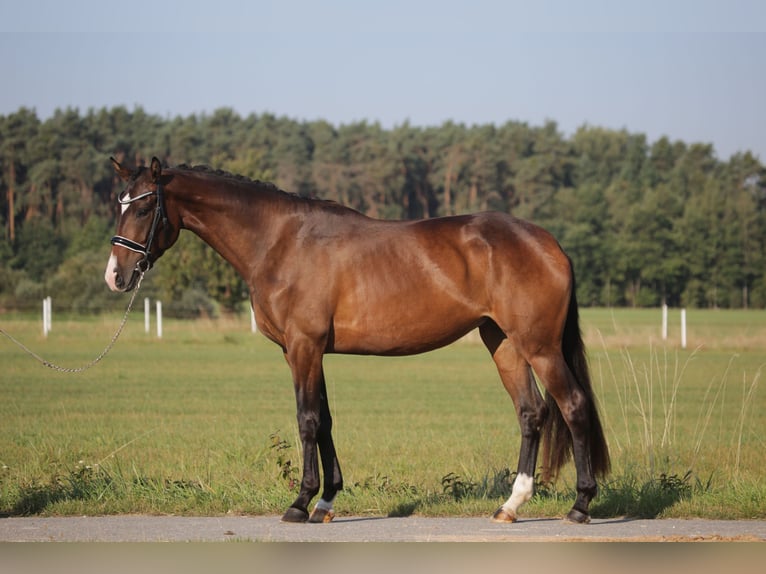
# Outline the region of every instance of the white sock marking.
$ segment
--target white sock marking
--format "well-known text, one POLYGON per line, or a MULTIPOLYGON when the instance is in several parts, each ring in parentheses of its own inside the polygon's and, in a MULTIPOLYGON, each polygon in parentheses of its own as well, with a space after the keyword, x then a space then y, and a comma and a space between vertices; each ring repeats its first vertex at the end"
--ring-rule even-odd
POLYGON ((332 511, 333 509, 333 504, 335 497, 333 497, 333 499, 328 502, 329 501, 326 501, 322 498, 320 498, 316 504, 315 508, 327 511, 332 511))
POLYGON ((534 488, 534 478, 524 473, 519 473, 514 482, 511 496, 502 507, 510 514, 515 516, 519 507, 520 507, 532 497, 534 488))

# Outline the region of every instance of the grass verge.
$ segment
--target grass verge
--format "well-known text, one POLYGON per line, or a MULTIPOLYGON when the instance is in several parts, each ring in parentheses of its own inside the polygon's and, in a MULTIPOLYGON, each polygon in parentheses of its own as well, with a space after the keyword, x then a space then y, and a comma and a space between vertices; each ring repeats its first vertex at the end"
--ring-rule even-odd
MULTIPOLYGON (((0 345, 0 418, 0 513, 18 515, 146 513, 155 514, 280 514, 297 493, 301 458, 294 415, 294 400, 288 370, 277 348, 249 332, 245 321, 166 322, 163 340, 143 334, 140 321, 133 321, 108 359, 82 376, 61 375, 44 369, 7 344, 0 345)), ((766 357, 753 341, 766 340, 766 320, 758 330, 750 315, 691 315, 698 322, 689 339, 699 344, 688 351, 650 335, 650 315, 628 311, 584 310, 583 317, 591 367, 615 467, 592 506, 593 516, 766 518, 766 485, 762 477, 766 407, 761 382, 766 357), (748 344, 732 349, 731 339, 748 344)), ((362 515, 488 515, 509 496, 520 438, 514 411, 483 346, 463 342, 443 350, 416 357, 396 358, 330 356, 326 362, 335 438, 347 486, 335 505, 339 513, 362 515)), ((113 333, 114 320, 98 318, 61 322, 47 339, 42 339, 35 321, 18 319, 2 325, 49 359, 73 366, 88 360, 113 333)), ((523 508, 523 516, 564 516, 574 500, 574 469, 568 465, 555 485, 538 484, 536 496, 523 508)))

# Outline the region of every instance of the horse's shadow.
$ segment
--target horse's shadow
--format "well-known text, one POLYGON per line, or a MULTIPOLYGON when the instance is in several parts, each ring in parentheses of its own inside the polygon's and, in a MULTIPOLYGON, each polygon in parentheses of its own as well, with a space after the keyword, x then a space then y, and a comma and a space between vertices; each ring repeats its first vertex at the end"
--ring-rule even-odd
MULTIPOLYGON (((658 478, 649 480, 641 484, 627 480, 620 480, 604 485, 591 505, 590 511, 592 518, 608 519, 612 518, 637 519, 650 519, 659 517, 666 510, 692 494, 692 488, 689 482, 689 473, 682 478, 663 474, 658 478)), ((436 495, 423 498, 416 498, 399 502, 388 511, 388 517, 409 517, 420 509, 444 499, 436 495)), ((552 496, 560 497, 563 493, 551 491, 550 486, 542 487, 536 497, 544 498, 552 496)), ((468 492, 462 494, 460 499, 487 499, 487 492, 468 492)), ((567 493, 574 500, 575 492, 567 493)))
POLYGON ((683 478, 673 475, 661 474, 659 478, 653 478, 641 484, 629 481, 618 481, 604 485, 591 507, 591 516, 599 518, 609 518, 619 516, 626 516, 634 518, 657 518, 667 509, 681 501, 690 497, 692 493, 692 487, 689 483, 691 473, 687 473, 683 478))

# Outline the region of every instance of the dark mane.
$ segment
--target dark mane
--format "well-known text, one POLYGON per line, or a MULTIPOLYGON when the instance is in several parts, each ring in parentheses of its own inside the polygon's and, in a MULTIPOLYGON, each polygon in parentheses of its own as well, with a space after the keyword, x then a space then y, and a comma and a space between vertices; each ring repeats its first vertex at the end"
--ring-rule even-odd
POLYGON ((344 211, 342 212, 356 211, 337 202, 316 197, 308 197, 302 196, 293 192, 288 192, 283 190, 273 183, 260 180, 218 169, 203 164, 191 166, 187 164, 178 164, 174 169, 197 172, 202 174, 215 176, 241 183, 251 184, 259 189, 277 193, 285 196, 297 202, 315 204, 333 211, 344 211))
POLYGON ((175 169, 199 172, 204 174, 211 175, 240 182, 249 183, 263 187, 273 188, 273 190, 284 191, 279 189, 276 185, 272 183, 250 178, 246 176, 232 173, 220 169, 216 169, 206 165, 197 165, 191 166, 187 164, 182 164, 175 166, 175 169))

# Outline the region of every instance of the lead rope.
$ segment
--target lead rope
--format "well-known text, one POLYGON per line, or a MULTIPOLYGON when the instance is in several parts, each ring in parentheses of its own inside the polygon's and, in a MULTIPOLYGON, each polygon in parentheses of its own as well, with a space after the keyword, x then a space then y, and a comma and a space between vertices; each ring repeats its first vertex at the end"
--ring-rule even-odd
POLYGON ((65 368, 44 359, 15 338, 0 327, 0 332, 8 338, 19 347, 46 367, 62 373, 79 373, 87 370, 99 363, 110 351, 118 339, 126 324, 134 302, 139 290, 145 273, 141 272, 138 281, 121 322, 116 332, 109 343, 97 357, 88 363, 78 368, 65 368))

